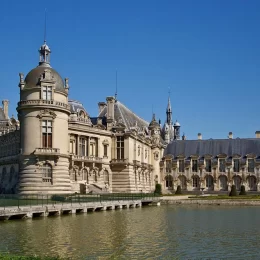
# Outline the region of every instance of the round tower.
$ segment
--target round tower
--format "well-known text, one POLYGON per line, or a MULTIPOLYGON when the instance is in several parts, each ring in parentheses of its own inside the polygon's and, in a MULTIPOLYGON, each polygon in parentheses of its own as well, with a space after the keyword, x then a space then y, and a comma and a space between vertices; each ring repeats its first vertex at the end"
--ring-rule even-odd
POLYGON ((176 123, 175 121, 173 128, 174 126, 174 139, 176 140, 180 140, 180 127, 181 127, 179 122, 176 120, 176 123))
POLYGON ((69 152, 68 129, 68 119, 70 112, 68 101, 68 79, 65 79, 65 84, 61 77, 50 65, 50 57, 51 51, 45 41, 38 51, 40 56, 39 65, 28 73, 26 78, 21 72, 19 85, 20 91, 20 100, 17 108, 18 116, 20 123, 20 137, 21 143, 20 158, 19 193, 26 194, 47 193, 51 194, 71 192, 71 187, 69 175, 69 152))

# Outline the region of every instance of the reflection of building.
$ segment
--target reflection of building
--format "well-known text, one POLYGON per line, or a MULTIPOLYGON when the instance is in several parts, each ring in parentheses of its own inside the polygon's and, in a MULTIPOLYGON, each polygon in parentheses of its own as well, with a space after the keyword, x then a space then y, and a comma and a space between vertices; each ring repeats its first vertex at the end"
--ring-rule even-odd
POLYGON ((160 126, 154 115, 150 124, 136 115, 114 97, 107 97, 105 102, 99 102, 99 117, 91 117, 80 102, 73 100, 68 100, 69 84, 67 77, 64 81, 61 77, 50 65, 50 57, 51 51, 45 41, 39 50, 40 56, 39 65, 28 73, 25 78, 21 72, 19 85, 20 91, 20 98, 17 108, 19 122, 8 118, 8 101, 3 101, 4 107, 0 111, 0 141, 1 145, 0 164, 0 193, 57 193, 94 191, 125 192, 149 192, 154 190, 155 183, 160 182, 159 163, 165 146, 161 136, 160 126))
POLYGON ((260 189, 260 132, 256 131, 256 138, 241 139, 239 138, 234 139, 230 131, 228 139, 216 139, 202 140, 201 134, 198 134, 198 140, 175 140, 170 143, 165 150, 163 158, 160 163, 162 179, 164 179, 164 188, 172 190, 176 189, 179 184, 183 190, 193 191, 202 188, 209 191, 228 191, 233 183, 239 191, 242 185, 245 185, 246 190, 255 191, 260 189))

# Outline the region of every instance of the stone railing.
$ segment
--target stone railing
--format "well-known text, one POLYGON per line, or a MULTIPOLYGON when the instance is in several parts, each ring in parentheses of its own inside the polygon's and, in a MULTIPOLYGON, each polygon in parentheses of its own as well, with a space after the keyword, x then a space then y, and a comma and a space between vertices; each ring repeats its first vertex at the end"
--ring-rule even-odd
POLYGON ((44 107, 44 105, 49 106, 56 106, 61 107, 68 110, 70 109, 70 105, 68 105, 68 104, 53 100, 44 100, 38 99, 40 100, 25 100, 18 102, 18 107, 27 106, 43 105, 44 107))
POLYGON ((129 163, 129 160, 127 159, 112 159, 111 162, 111 164, 120 164, 124 165, 129 163))
POLYGON ((36 148, 35 150, 35 154, 51 154, 55 155, 60 154, 60 149, 58 148, 36 148))
POLYGON ((74 122, 86 124, 91 125, 92 123, 90 119, 88 118, 75 117, 74 119, 74 117, 70 117, 69 120, 69 122, 74 122))
POLYGON ((84 156, 76 155, 72 155, 72 160, 79 161, 93 162, 97 162, 101 163, 102 162, 102 158, 98 157, 90 156, 84 156))

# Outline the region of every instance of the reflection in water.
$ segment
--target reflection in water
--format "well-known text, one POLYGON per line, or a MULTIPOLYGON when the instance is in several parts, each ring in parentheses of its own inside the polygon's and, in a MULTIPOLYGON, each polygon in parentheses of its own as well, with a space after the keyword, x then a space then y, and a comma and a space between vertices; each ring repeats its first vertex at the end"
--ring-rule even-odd
POLYGON ((258 229, 258 217, 260 213, 260 208, 254 207, 217 207, 205 206, 201 207, 193 206, 170 206, 138 208, 125 210, 108 211, 58 217, 41 218, 30 220, 0 222, 0 231, 1 235, 0 252, 8 252, 21 255, 55 255, 77 259, 95 258, 102 259, 114 258, 127 259, 173 259, 230 258, 238 258, 243 255, 251 259, 260 259, 260 255, 255 242, 260 240, 260 229, 258 229))

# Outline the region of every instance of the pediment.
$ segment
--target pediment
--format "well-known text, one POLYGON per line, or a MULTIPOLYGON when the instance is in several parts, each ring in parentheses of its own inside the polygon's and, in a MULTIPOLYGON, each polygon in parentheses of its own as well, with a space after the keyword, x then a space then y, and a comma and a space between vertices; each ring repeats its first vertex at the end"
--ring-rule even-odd
POLYGON ((248 158, 252 158, 252 159, 256 158, 256 155, 254 153, 250 153, 245 156, 248 158))
POLYGON ((223 158, 223 159, 227 157, 227 154, 223 153, 221 153, 216 156, 219 158, 223 158))

